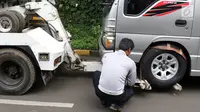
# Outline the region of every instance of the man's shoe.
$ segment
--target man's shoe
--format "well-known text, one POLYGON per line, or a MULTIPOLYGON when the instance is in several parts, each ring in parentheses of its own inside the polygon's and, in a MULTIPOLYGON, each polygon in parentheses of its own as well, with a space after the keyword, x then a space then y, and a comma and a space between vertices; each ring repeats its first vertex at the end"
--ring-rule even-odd
POLYGON ((111 111, 112 110, 118 112, 122 112, 123 110, 124 109, 120 106, 113 104, 110 106, 111 111))
POLYGON ((117 108, 115 104, 112 104, 109 108, 114 111, 117 111, 117 108))

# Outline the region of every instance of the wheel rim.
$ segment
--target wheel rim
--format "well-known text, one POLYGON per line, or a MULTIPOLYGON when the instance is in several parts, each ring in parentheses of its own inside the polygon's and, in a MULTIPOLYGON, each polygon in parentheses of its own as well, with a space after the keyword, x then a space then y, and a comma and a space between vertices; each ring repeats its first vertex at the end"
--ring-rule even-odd
POLYGON ((5 61, 1 63, 0 64, 0 81, 4 84, 10 86, 14 86, 18 85, 22 82, 23 78, 23 71, 22 67, 18 64, 12 61, 5 61))
POLYGON ((0 20, 0 31, 3 32, 9 32, 12 28, 12 21, 7 17, 1 17, 0 20))
POLYGON ((151 71, 154 77, 155 77, 160 80, 166 80, 164 81, 172 79, 177 73, 178 72, 179 64, 177 58, 171 54, 167 53, 165 53, 158 55, 152 62, 151 67, 151 71))

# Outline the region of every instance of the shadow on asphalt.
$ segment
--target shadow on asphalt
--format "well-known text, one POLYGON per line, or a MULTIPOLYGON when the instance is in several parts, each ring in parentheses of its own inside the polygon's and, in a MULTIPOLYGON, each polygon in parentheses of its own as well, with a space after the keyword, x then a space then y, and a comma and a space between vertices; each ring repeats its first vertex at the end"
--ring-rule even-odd
MULTIPOLYGON (((70 78, 72 80, 74 78, 82 78, 84 77, 91 78, 92 74, 92 72, 88 73, 90 72, 71 71, 67 71, 61 70, 63 71, 57 71, 53 79, 45 86, 40 82, 41 83, 36 83, 36 85, 30 90, 29 94, 33 94, 38 93, 41 91, 46 90, 44 89, 50 86, 56 87, 56 85, 54 85, 54 78, 59 77, 66 78, 64 79, 70 78)), ((186 91, 190 90, 195 91, 200 91, 200 77, 187 77, 183 79, 180 83, 182 85, 183 89, 184 92, 186 89, 186 91)), ((152 93, 166 93, 166 92, 168 93, 172 91, 171 89, 163 90, 158 90, 146 91, 142 90, 139 88, 134 88, 135 94, 140 95, 142 95, 149 92, 152 93)))
MULTIPOLYGON (((179 84, 182 86, 183 90, 181 92, 177 92, 178 94, 183 93, 186 91, 200 91, 200 77, 186 77, 188 78, 184 78, 179 84)), ((175 93, 175 90, 171 88, 168 89, 158 90, 144 91, 139 88, 135 88, 134 91, 135 89, 135 94, 138 96, 143 96, 147 93, 167 93, 171 94, 175 93)))
POLYGON ((186 89, 196 89, 200 90, 200 77, 186 77, 188 78, 184 78, 181 82, 180 84, 186 89))
MULTIPOLYGON (((65 69, 65 65, 61 65, 56 71, 56 73, 54 77, 60 77, 60 76, 67 79, 69 77, 71 78, 69 79, 77 78, 86 77, 91 78, 92 76, 92 72, 75 71, 68 71, 65 69)), ((181 86, 182 84, 183 90, 195 90, 200 91, 200 77, 184 77, 184 79, 180 82, 181 86)), ((32 94, 42 91, 49 86, 56 86, 54 85, 53 85, 54 79, 53 79, 46 85, 48 86, 44 86, 44 84, 40 81, 39 83, 37 82, 34 87, 30 90, 30 94, 32 94)), ((167 89, 169 90, 158 90, 148 91, 144 91, 138 88, 134 88, 136 93, 134 94, 138 94, 137 93, 141 95, 141 93, 152 92, 157 92, 155 93, 159 92, 159 93, 163 92, 163 93, 171 91, 171 90, 167 89)), ((100 61, 98 57, 92 57, 94 58, 89 57, 85 56, 87 57, 83 57, 83 60, 88 61, 93 60, 91 61, 97 60, 95 61, 100 61)))

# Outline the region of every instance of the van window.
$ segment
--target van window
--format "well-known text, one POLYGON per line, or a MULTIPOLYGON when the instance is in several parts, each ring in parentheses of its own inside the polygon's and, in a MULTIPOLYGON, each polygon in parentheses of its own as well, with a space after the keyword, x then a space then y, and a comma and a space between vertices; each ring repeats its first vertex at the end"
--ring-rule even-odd
POLYGON ((160 0, 125 0, 125 2, 124 11, 125 15, 137 15, 143 12, 144 11, 156 2, 160 0))

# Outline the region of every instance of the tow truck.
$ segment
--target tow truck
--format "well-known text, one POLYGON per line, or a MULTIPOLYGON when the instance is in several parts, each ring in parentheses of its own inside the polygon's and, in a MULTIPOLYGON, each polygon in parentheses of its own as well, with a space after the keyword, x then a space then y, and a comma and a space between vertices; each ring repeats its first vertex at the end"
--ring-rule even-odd
MULTIPOLYGON (((0 5, 0 93, 8 95, 22 95, 28 92, 35 83, 37 79, 42 79, 43 83, 46 85, 50 79, 52 79, 56 69, 62 64, 64 64, 68 70, 78 70, 87 72, 91 72, 97 70, 101 70, 101 62, 89 61, 91 62, 82 61, 80 57, 75 53, 70 44, 72 35, 65 29, 59 16, 58 10, 55 8, 56 2, 53 0, 0 0, 1 4, 0 5)), ((142 77, 136 81, 142 89, 151 89, 151 87, 142 77)))

